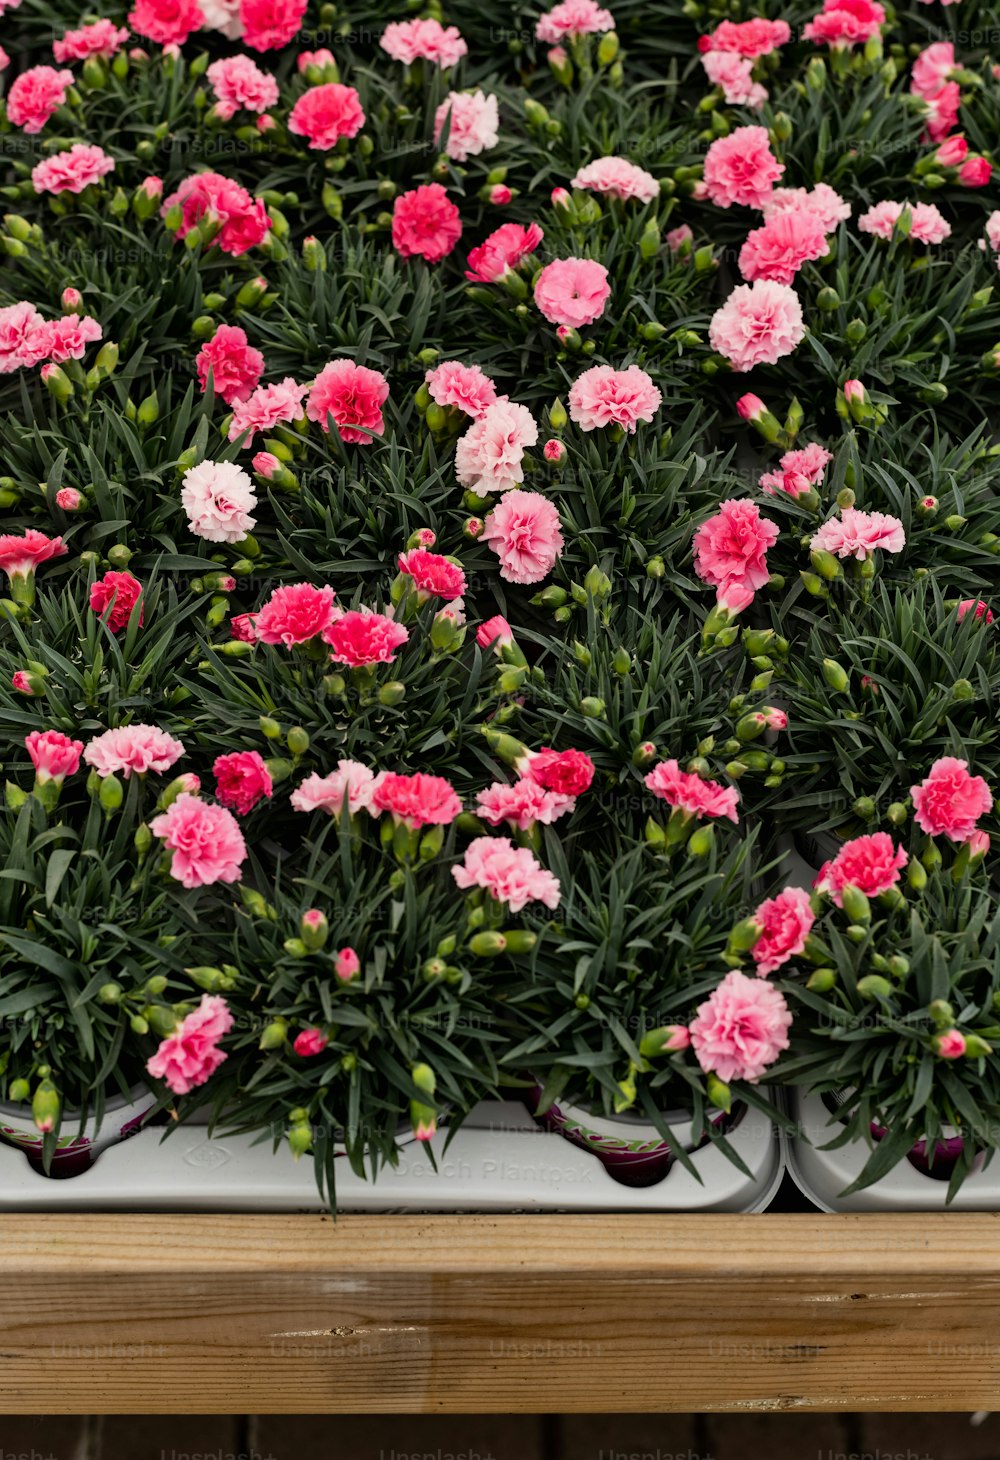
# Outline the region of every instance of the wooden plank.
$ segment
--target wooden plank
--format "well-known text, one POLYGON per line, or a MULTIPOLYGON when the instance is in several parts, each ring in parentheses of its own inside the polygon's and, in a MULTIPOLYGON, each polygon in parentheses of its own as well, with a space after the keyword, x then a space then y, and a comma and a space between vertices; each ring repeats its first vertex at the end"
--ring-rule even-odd
POLYGON ((0 1413, 416 1413, 854 1410, 963 1411, 995 1408, 1000 1391, 1000 1232, 997 1215, 539 1216, 289 1216, 85 1214, 0 1217, 0 1413))

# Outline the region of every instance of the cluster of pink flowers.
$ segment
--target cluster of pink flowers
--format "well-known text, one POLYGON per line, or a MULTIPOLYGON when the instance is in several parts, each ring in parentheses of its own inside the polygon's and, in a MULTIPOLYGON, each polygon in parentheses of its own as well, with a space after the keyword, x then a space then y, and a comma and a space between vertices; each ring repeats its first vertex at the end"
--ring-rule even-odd
POLYGON ((271 228, 271 220, 262 200, 253 198, 240 184, 215 172, 202 172, 194 174, 182 182, 178 190, 163 201, 161 212, 165 217, 178 207, 182 216, 175 235, 181 241, 204 221, 210 222, 214 231, 209 240, 230 256, 239 256, 263 242, 271 228))
POLYGON ((885 239, 891 239, 895 231, 901 226, 913 240, 932 245, 939 244, 951 236, 951 227, 936 205, 918 202, 911 204, 892 201, 884 201, 872 207, 858 219, 858 230, 885 239))
POLYGON ((34 305, 24 300, 0 309, 0 376, 19 369, 35 367, 46 362, 63 363, 68 360, 82 360, 87 345, 100 340, 103 332, 99 323, 88 315, 66 314, 55 320, 45 320, 34 305))
POLYGON ((803 447, 791 449, 783 453, 779 460, 779 470, 762 474, 759 483, 765 493, 772 494, 783 492, 796 499, 812 491, 823 482, 827 465, 832 458, 832 453, 817 443, 810 443, 803 447))
POLYGON ((852 507, 843 509, 839 519, 831 518, 812 536, 810 549, 829 552, 842 559, 849 558, 864 561, 877 550, 894 554, 901 552, 906 542, 903 525, 896 517, 880 512, 867 513, 852 507))
POLYGON ((380 40, 381 47, 393 59, 409 66, 423 58, 444 70, 455 65, 467 54, 468 46, 455 26, 443 27, 440 22, 432 18, 425 18, 388 23, 380 40))
POLYGON ((560 883, 554 875, 541 867, 530 850, 514 846, 508 837, 483 837, 475 838, 466 848, 463 863, 453 866, 452 874, 459 888, 482 888, 494 899, 507 905, 512 915, 522 911, 529 901, 538 901, 552 910, 558 906, 560 895, 560 883))
POLYGON ((560 752, 544 748, 538 752, 529 752, 517 763, 518 778, 514 783, 496 782, 477 793, 477 814, 491 826, 508 825, 513 831, 529 832, 536 824, 549 825, 575 810, 578 797, 591 787, 595 768, 589 756, 576 750, 560 752))
POLYGON ((777 526, 761 516, 758 505, 748 498, 723 501, 718 513, 699 527, 693 541, 695 571, 700 578, 716 588, 718 600, 737 611, 748 606, 756 592, 767 583, 769 576, 766 560, 767 551, 780 535, 777 526))

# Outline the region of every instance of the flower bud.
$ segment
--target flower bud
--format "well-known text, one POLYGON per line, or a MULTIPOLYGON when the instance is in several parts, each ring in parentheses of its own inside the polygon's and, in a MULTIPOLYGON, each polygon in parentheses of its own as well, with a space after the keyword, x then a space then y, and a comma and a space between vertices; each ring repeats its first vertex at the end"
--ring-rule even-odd
POLYGON ((42 1079, 36 1088, 32 1100, 32 1115, 36 1128, 45 1135, 53 1132, 58 1124, 61 1113, 61 1098, 56 1088, 48 1077, 42 1079))
POLYGON ((300 922, 300 937, 308 952, 316 952, 323 948, 329 936, 329 924, 326 916, 319 908, 310 908, 303 913, 300 922))

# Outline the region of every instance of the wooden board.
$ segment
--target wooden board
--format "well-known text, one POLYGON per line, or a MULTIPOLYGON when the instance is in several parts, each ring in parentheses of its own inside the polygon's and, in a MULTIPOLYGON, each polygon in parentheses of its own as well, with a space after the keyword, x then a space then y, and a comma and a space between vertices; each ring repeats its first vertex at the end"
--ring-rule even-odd
POLYGON ((1000 1395, 1000 1215, 571 1216, 286 1216, 7 1215, 0 1219, 0 1413, 599 1412, 994 1409, 1000 1395))

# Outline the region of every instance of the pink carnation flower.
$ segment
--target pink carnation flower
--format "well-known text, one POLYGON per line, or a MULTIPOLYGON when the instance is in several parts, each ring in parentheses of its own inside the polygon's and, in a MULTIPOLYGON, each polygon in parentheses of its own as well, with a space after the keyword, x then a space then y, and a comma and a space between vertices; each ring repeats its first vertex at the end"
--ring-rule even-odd
POLYGON ((310 390, 309 385, 299 385, 290 376, 281 381, 258 387, 244 400, 236 400, 233 404, 233 412, 228 437, 231 442, 237 440, 245 431, 250 433, 243 446, 249 447, 257 434, 269 432, 276 424, 297 422, 304 415, 303 400, 310 390))
POLYGON ((392 243, 403 258, 421 256, 431 263, 438 262, 451 252, 461 235, 462 227, 458 209, 439 182, 421 185, 396 197, 392 218, 392 243))
POLYGON ((735 584, 754 593, 766 584, 770 575, 766 560, 767 551, 779 537, 779 529, 775 524, 762 517, 757 504, 748 498, 723 500, 718 513, 698 528, 693 538, 694 566, 698 577, 722 591, 735 584))
POLYGON ((740 251, 739 268, 746 281, 771 280, 787 285, 792 283, 805 262, 820 258, 829 251, 824 229, 818 219, 812 214, 787 211, 777 213, 760 227, 750 232, 740 251))
POLYGON ((242 642, 257 643, 257 637, 254 625, 256 614, 246 613, 232 616, 230 620, 231 637, 242 642))
POLYGON ((251 514, 257 502, 252 480, 244 470, 233 463, 205 461, 186 471, 182 479, 181 500, 192 533, 206 541, 234 544, 243 540, 256 524, 251 514))
POLYGON ((914 62, 911 73, 910 92, 929 101, 938 94, 947 83, 953 71, 958 70, 953 43, 941 41, 933 44, 922 50, 914 62))
POLYGON ((25 363, 36 363, 43 358, 56 363, 82 359, 87 345, 101 339, 103 329, 92 317, 70 314, 51 321, 43 322, 30 336, 27 342, 25 363))
POLYGON ((703 172, 703 179, 709 200, 718 206, 727 208, 735 204, 756 208, 762 207, 785 170, 784 166, 771 153, 768 131, 765 127, 753 125, 735 128, 728 136, 719 138, 711 144, 706 154, 703 172))
POLYGON ((854 508, 844 508, 839 521, 833 518, 824 523, 811 539, 810 549, 831 552, 842 559, 850 557, 863 561, 875 551, 880 550, 894 554, 902 551, 906 540, 902 524, 897 518, 880 512, 866 513, 854 508))
POLYGON ((369 810, 377 779, 375 773, 362 763, 345 759, 339 761, 336 770, 325 776, 313 774, 306 778, 290 797, 291 806, 300 813, 321 810, 331 816, 340 816, 346 800, 349 814, 354 816, 363 810, 369 810))
POLYGON ((513 846, 508 837, 483 837, 475 838, 466 849, 463 864, 452 866, 452 874, 459 888, 480 887, 497 901, 506 903, 511 914, 517 914, 531 901, 539 901, 552 910, 558 906, 560 895, 560 883, 554 875, 541 867, 529 849, 513 846))
POLYGON ((242 39, 243 30, 240 14, 240 0, 200 0, 201 6, 204 16, 204 28, 222 33, 230 40, 242 39))
POLYGON ((118 773, 128 780, 132 774, 145 775, 151 771, 160 774, 170 769, 186 751, 183 743, 158 727, 140 723, 107 730, 90 741, 83 754, 84 761, 102 778, 118 773))
POLYGON ((479 625, 476 632, 476 641, 480 648, 484 649, 492 647, 496 654, 503 648, 508 647, 514 642, 513 633, 507 620, 501 615, 496 615, 479 625))
POLYGON ((254 627, 259 642, 291 648, 320 636, 332 624, 335 614, 333 603, 335 591, 329 586, 319 588, 307 583, 298 583, 278 587, 256 615, 254 627))
POLYGON ((293 1047, 296 1054, 304 1058, 314 1057, 321 1053, 327 1046, 329 1041, 325 1033, 320 1028, 310 1027, 299 1032, 293 1042, 293 1047))
POLYGON ((659 196, 659 182, 649 173, 621 156, 607 156, 595 160, 580 168, 571 181, 571 187, 616 197, 619 201, 635 200, 644 204, 651 202, 659 196))
POLYGON ((287 122, 289 132, 309 139, 309 149, 328 151, 336 145, 340 138, 354 138, 366 121, 357 91, 353 88, 337 83, 328 83, 310 88, 300 97, 293 107, 287 122))
POLYGON ((858 837, 843 844, 836 857, 822 866, 814 883, 816 889, 831 896, 838 907, 843 907, 842 894, 846 886, 854 886, 871 898, 898 884, 901 869, 907 865, 909 859, 905 849, 895 847, 891 837, 886 832, 877 832, 858 837))
POLYGON ((526 448, 535 445, 538 439, 537 425, 527 408, 508 400, 500 400, 489 406, 481 417, 472 424, 457 443, 455 458, 456 475, 460 484, 483 496, 506 491, 523 480, 523 458, 526 448))
POLYGON ((541 313, 549 322, 577 328, 590 324, 601 317, 611 292, 606 268, 594 260, 581 258, 552 261, 540 271, 534 282, 534 300, 541 313))
POLYGON ((425 381, 432 399, 442 407, 453 407, 476 419, 481 418, 489 407, 497 401, 497 395, 494 381, 476 365, 467 365, 457 361, 444 361, 425 373, 425 381))
POLYGON ((24 743, 35 771, 37 783, 44 784, 51 781, 61 785, 66 776, 75 774, 79 767, 80 757, 84 747, 81 741, 71 739, 61 732, 53 730, 29 732, 24 743))
POLYGON ((500 558, 500 575, 506 581, 521 584, 537 583, 547 575, 562 552, 564 545, 557 508, 539 493, 515 489, 505 493, 485 519, 482 539, 500 558))
POLYGON ((211 171, 192 174, 181 183, 177 191, 162 201, 161 212, 164 217, 176 206, 180 206, 183 218, 175 236, 181 240, 208 215, 211 222, 222 224, 218 232, 213 235, 212 243, 231 256, 239 256, 263 242, 272 225, 262 200, 253 198, 244 188, 233 180, 211 171))
POLYGON ((518 764, 519 773, 534 781, 545 789, 569 797, 575 797, 589 789, 593 781, 595 770, 594 763, 586 753, 573 749, 560 752, 544 747, 537 752, 529 752, 523 765, 518 764))
POLYGON ((170 875, 187 888, 235 882, 241 878, 240 867, 246 857, 246 846, 237 822, 230 812, 223 807, 203 801, 198 796, 184 792, 161 814, 150 822, 151 832, 163 840, 165 847, 172 852, 170 875))
POLYGON ((447 157, 462 163, 496 146, 499 139, 499 119, 497 98, 477 90, 473 92, 451 92, 437 108, 434 121, 434 141, 438 145, 447 119, 449 126, 445 150, 447 157))
POLYGON ((237 55, 215 61, 207 69, 206 76, 216 95, 215 114, 223 120, 231 119, 240 109, 257 114, 265 112, 279 101, 279 86, 273 75, 260 69, 248 55, 237 55))
POLYGON ((138 624, 143 624, 142 585, 131 573, 109 570, 91 586, 89 602, 91 610, 101 616, 107 616, 107 624, 111 631, 117 633, 127 628, 135 605, 139 603, 138 624))
POLYGON ((307 10, 307 0, 240 0, 240 19, 246 44, 256 51, 283 48, 299 33, 307 10))
POLYGON ((932 142, 938 142, 947 135, 958 122, 961 100, 961 90, 958 81, 949 81, 932 97, 925 98, 927 131, 928 137, 932 142))
POLYGON ((698 43, 698 52, 729 52, 751 60, 769 54, 778 47, 787 43, 791 35, 789 23, 783 20, 771 20, 761 17, 755 17, 743 22, 722 21, 711 34, 700 37, 698 43))
POLYGON ((162 1043, 146 1065, 147 1072, 156 1079, 162 1079, 174 1094, 184 1095, 206 1082, 228 1057, 218 1046, 233 1025, 233 1017, 224 999, 218 996, 204 994, 198 1007, 188 1014, 162 1043))
POLYGON ((400 572, 410 577, 419 601, 425 601, 431 597, 440 597, 450 601, 465 595, 467 586, 465 573, 460 565, 452 562, 448 558, 421 548, 415 548, 399 555, 398 566, 400 572))
POLYGON ((128 16, 129 26, 138 34, 165 46, 183 45, 191 33, 200 29, 204 21, 204 15, 197 0, 136 0, 128 16))
POLYGON ((575 799, 556 791, 549 790, 530 777, 522 777, 514 783, 497 782, 477 792, 477 814, 490 825, 496 826, 506 823, 514 830, 529 831, 537 824, 549 825, 575 809, 575 799))
POLYGON ((915 820, 921 829, 930 836, 944 835, 954 842, 965 842, 973 835, 978 818, 993 810, 993 796, 987 783, 982 777, 970 775, 967 761, 946 755, 935 761, 923 783, 910 788, 915 820))
POLYGON ((68 150, 54 154, 38 163, 32 170, 32 184, 36 193, 48 192, 55 194, 66 192, 78 194, 114 170, 115 162, 100 146, 76 143, 68 150))
POLYGON ((68 70, 57 70, 45 64, 23 71, 12 83, 6 99, 7 116, 11 123, 22 128, 28 134, 37 134, 66 99, 66 92, 73 82, 73 73, 68 70))
POLYGON ((430 61, 443 69, 452 67, 467 54, 467 45, 455 26, 443 27, 439 21, 428 17, 388 23, 380 40, 380 46, 392 59, 409 65, 422 58, 430 61))
POLYGON ((109 58, 117 52, 129 37, 128 29, 116 27, 110 19, 101 19, 74 30, 67 30, 62 37, 53 41, 53 53, 56 60, 61 66, 73 61, 82 61, 93 55, 109 58))
POLYGON ((535 34, 537 39, 551 45, 558 45, 562 40, 585 34, 597 34, 615 30, 614 18, 609 11, 598 6, 595 0, 563 0, 537 21, 535 34))
POLYGON ((332 648, 331 660, 354 668, 394 661, 396 650, 408 641, 409 634, 406 628, 389 617, 363 608, 340 614, 323 633, 323 638, 332 648))
POLYGON ((865 42, 877 36, 885 19, 885 9, 875 0, 824 0, 823 11, 806 24, 802 32, 803 38, 827 44, 834 48, 841 49, 865 42))
POLYGON ((534 222, 526 226, 515 223, 506 223, 496 230, 480 245, 469 252, 466 277, 475 282, 493 283, 501 281, 525 258, 534 253, 544 236, 542 228, 534 222))
POLYGON ((388 811, 396 824, 403 824, 414 830, 429 825, 448 825, 462 812, 462 805, 458 796, 448 781, 441 777, 420 772, 410 775, 387 772, 377 778, 373 791, 370 809, 375 815, 388 811))
POLYGON ((728 52, 711 51, 700 56, 708 81, 722 90, 724 99, 728 105, 741 105, 758 111, 769 97, 766 89, 753 78, 753 61, 728 52))
POLYGON ((827 464, 832 458, 832 454, 817 443, 810 443, 803 447, 785 452, 780 459, 778 471, 762 474, 759 485, 768 495, 783 491, 793 498, 797 498, 811 491, 822 482, 827 464))
POLYGON ((656 765, 644 778, 648 789, 674 809, 679 810, 688 818, 726 818, 738 824, 739 793, 736 787, 725 787, 718 783, 701 777, 697 774, 682 771, 676 759, 670 759, 656 765))
POLYGON ((662 396, 648 374, 635 364, 621 371, 605 365, 592 367, 579 376, 569 390, 569 412, 571 419, 585 431, 591 431, 616 424, 629 434, 634 434, 639 422, 650 423, 661 403, 662 396))
POLYGON ((380 434, 384 428, 382 406, 388 397, 389 387, 384 375, 347 359, 338 359, 327 364, 314 380, 310 389, 305 411, 309 419, 320 424, 324 432, 329 432, 328 418, 332 416, 342 440, 348 443, 371 444, 373 434, 380 434))
POLYGON ((994 616, 985 601, 970 598, 961 601, 958 606, 957 613, 958 622, 962 622, 971 611, 976 620, 985 620, 986 624, 991 624, 994 620, 994 616))
POLYGON ((29 528, 20 536, 9 534, 0 534, 0 571, 5 572, 11 585, 19 581, 31 582, 37 567, 53 558, 65 555, 68 551, 61 537, 50 538, 39 530, 29 528))
POLYGON ((211 373, 214 392, 229 406, 246 400, 257 387, 265 366, 264 357, 260 351, 249 345, 245 331, 237 326, 220 324, 212 338, 202 345, 196 357, 196 367, 202 392, 207 391, 209 371, 211 373))
POLYGON ((798 887, 788 887, 774 897, 763 902, 753 915, 763 931, 753 948, 752 953, 758 976, 766 976, 803 952, 806 940, 815 920, 808 891, 798 887))
POLYGON ((8 374, 26 366, 36 364, 45 357, 46 351, 37 349, 35 344, 46 327, 46 322, 33 304, 26 301, 20 301, 12 305, 0 307, 0 375, 8 374))
POLYGON ((0 48, 0 74, 10 65, 10 59, 8 54, 1 45, 0 48))
POLYGON ((917 241, 931 245, 941 243, 951 235, 951 226, 934 204, 917 203, 911 204, 892 201, 884 201, 872 207, 858 219, 858 230, 889 240, 905 210, 909 210, 910 218, 909 236, 917 241))
POLYGON ((811 191, 801 188, 777 188, 762 205, 765 221, 787 212, 808 213, 820 223, 824 233, 828 235, 835 230, 839 222, 849 219, 851 215, 851 206, 829 185, 821 182, 816 184, 811 191))
POLYGON ((244 751, 221 755, 214 761, 213 772, 216 778, 216 797, 220 804, 240 816, 247 816, 262 800, 270 799, 273 793, 272 777, 264 760, 257 751, 244 751))
POLYGON ((739 1079, 754 1083, 789 1045, 788 1031, 792 1017, 781 991, 764 981, 748 977, 738 970, 732 970, 700 1007, 690 1027, 691 1044, 702 1071, 715 1074, 724 1084, 739 1079))
POLYGON ((806 333, 800 301, 791 286, 767 280, 759 280, 755 283, 736 286, 711 319, 709 333, 711 347, 724 356, 739 374, 763 364, 772 364, 793 352, 806 333))

